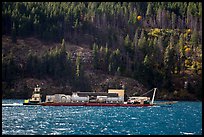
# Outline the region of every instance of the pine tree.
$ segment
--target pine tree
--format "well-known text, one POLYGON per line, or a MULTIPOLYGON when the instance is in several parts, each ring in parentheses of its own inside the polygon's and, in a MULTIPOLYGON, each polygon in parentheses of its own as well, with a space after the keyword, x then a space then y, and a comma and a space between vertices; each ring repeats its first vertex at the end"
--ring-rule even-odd
POLYGON ((108 70, 109 60, 110 53, 109 52, 108 45, 106 43, 105 52, 105 66, 106 70, 108 70))
POLYGON ((63 37, 61 47, 62 52, 66 52, 66 50, 65 41, 63 37))
POLYGON ((160 28, 162 27, 162 10, 159 6, 159 9, 157 11, 157 17, 156 15, 157 21, 157 27, 160 28))
POLYGON ((171 17, 172 21, 171 26, 172 29, 175 29, 176 25, 176 14, 173 12, 172 11, 171 17))
POLYGON ((15 23, 13 23, 12 32, 12 42, 15 43, 17 42, 16 33, 16 28, 15 23))
POLYGON ((116 73, 117 71, 116 75, 121 75, 121 71, 120 67, 117 67, 117 69, 116 73))
POLYGON ((126 51, 131 51, 131 43, 129 35, 127 34, 124 40, 124 44, 126 51))
POLYGON ((147 11, 146 12, 146 16, 148 16, 152 15, 153 11, 152 13, 152 3, 150 2, 148 2, 147 11))
POLYGON ((80 77, 81 73, 80 75, 81 69, 81 53, 77 53, 76 64, 76 76, 79 77, 80 77))
POLYGON ((195 31, 194 30, 191 36, 190 42, 192 46, 193 49, 196 49, 198 46, 198 33, 195 31))
POLYGON ((181 70, 182 71, 184 72, 185 68, 185 63, 184 65, 185 61, 185 54, 184 43, 184 39, 183 34, 180 34, 179 41, 178 40, 179 54, 179 62, 177 68, 178 66, 178 74, 181 70))
POLYGON ((112 65, 113 64, 109 63, 108 70, 111 75, 112 69, 112 65))
POLYGON ((148 55, 146 55, 144 59, 143 64, 148 68, 152 67, 151 66, 152 60, 151 62, 151 57, 148 55))
POLYGON ((164 81, 165 85, 164 83, 165 88, 167 88, 172 91, 173 86, 172 85, 172 70, 174 73, 174 62, 175 64, 174 59, 174 53, 173 46, 170 44, 169 44, 166 49, 164 55, 164 66, 165 74, 164 78, 165 82, 164 81))
POLYGON ((134 51, 133 59, 134 63, 134 70, 135 72, 133 73, 137 73, 139 69, 139 63, 140 65, 139 60, 139 55, 138 40, 138 28, 135 33, 134 40, 133 39, 134 51))
POLYGON ((143 53, 142 54, 146 55, 147 53, 147 45, 146 47, 147 42, 146 37, 140 37, 140 39, 138 41, 138 46, 139 50, 143 53))
POLYGON ((164 67, 166 71, 167 76, 168 75, 171 75, 171 72, 175 73, 174 72, 175 66, 174 66, 176 61, 175 58, 175 51, 173 47, 173 45, 169 44, 166 49, 164 55, 164 67))
POLYGON ((98 62, 99 64, 98 60, 99 62, 99 57, 98 48, 98 44, 97 46, 94 42, 93 47, 93 62, 94 60, 93 64, 95 69, 98 69, 99 65, 98 62))

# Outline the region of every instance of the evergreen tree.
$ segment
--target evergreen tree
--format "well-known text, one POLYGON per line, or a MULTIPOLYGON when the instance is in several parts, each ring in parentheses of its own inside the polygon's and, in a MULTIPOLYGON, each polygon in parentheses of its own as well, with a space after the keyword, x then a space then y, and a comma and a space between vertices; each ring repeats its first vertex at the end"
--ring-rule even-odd
POLYGON ((172 70, 174 73, 174 62, 175 64, 174 59, 174 53, 173 46, 170 44, 169 44, 165 51, 164 58, 164 62, 165 76, 164 78, 165 82, 164 87, 170 90, 171 91, 173 90, 172 81, 172 70))
POLYGON ((106 70, 108 70, 109 60, 110 53, 109 52, 108 45, 106 43, 105 52, 105 66, 106 70))
POLYGON ((179 38, 178 44, 180 56, 178 67, 178 71, 179 73, 181 69, 184 73, 185 67, 185 63, 184 65, 185 61, 185 57, 186 59, 185 55, 184 42, 184 38, 182 33, 179 38))
POLYGON ((16 33, 16 28, 15 23, 13 23, 12 32, 12 42, 15 43, 17 42, 16 33))
POLYGON ((164 56, 164 67, 166 71, 167 76, 168 75, 171 75, 172 71, 174 73, 176 59, 175 58, 175 51, 173 47, 173 45, 169 44, 165 51, 164 56))
POLYGON ((173 12, 172 11, 171 17, 172 21, 171 25, 172 29, 175 29, 176 25, 176 14, 173 12))
POLYGON ((146 55, 147 53, 147 47, 146 43, 147 45, 146 37, 141 37, 138 41, 138 47, 140 51, 141 51, 143 55, 146 55))
POLYGON ((198 33, 195 31, 194 30, 191 36, 190 42, 192 46, 192 49, 196 49, 198 46, 198 41, 199 37, 198 39, 198 33))
POLYGON ((63 38, 62 41, 61 48, 62 52, 66 52, 65 40, 63 38))
POLYGON ((129 35, 127 34, 124 40, 124 44, 126 51, 131 51, 131 43, 129 35))
POLYGON ((152 3, 150 2, 148 2, 147 11, 146 12, 146 16, 148 16, 152 15, 153 11, 152 13, 152 3))
POLYGON ((77 53, 76 64, 76 76, 79 77, 80 77, 81 73, 80 75, 81 69, 81 53, 77 53))
POLYGON ((110 73, 112 73, 112 64, 110 63, 108 67, 109 74, 110 73))
POLYGON ((97 46, 94 42, 93 47, 93 59, 94 63, 93 61, 94 67, 96 69, 98 69, 99 65, 98 66, 99 61, 98 63, 99 59, 98 50, 98 44, 97 46))

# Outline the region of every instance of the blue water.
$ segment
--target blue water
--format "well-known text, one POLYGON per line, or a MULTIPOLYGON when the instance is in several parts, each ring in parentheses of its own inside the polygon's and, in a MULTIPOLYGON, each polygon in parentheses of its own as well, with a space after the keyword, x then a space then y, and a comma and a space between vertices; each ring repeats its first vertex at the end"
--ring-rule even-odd
MULTIPOLYGON (((2 134, 13 135, 186 135, 202 135, 202 102, 179 102, 171 106, 161 107, 156 106, 154 107, 96 107, 72 106, 62 106, 58 107, 52 106, 20 106, 20 104, 16 104, 16 106, 2 106, 2 134)), ((24 100, 2 100, 2 104, 22 103, 24 100)))

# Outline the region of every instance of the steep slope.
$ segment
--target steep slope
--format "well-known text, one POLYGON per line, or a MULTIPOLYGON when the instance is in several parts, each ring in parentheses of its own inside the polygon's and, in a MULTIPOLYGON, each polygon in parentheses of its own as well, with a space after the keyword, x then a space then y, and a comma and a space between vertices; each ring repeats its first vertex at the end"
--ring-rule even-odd
MULTIPOLYGON (((75 55, 79 52, 81 52, 82 65, 84 69, 85 73, 85 77, 86 77, 90 86, 90 91, 102 92, 106 92, 108 88, 120 88, 120 84, 122 81, 125 85, 126 91, 127 96, 130 96, 136 92, 143 93, 147 91, 147 90, 142 84, 135 80, 130 78, 119 76, 115 76, 102 72, 98 70, 94 70, 92 64, 93 60, 92 51, 87 45, 74 45, 69 43, 65 43, 67 52, 71 53, 71 58, 74 62, 77 56, 75 55)), ((70 83, 66 83, 66 86, 63 86, 50 77, 47 77, 43 79, 38 79, 34 77, 21 77, 13 83, 13 87, 9 88, 3 87, 3 97, 8 98, 27 98, 31 96, 32 90, 37 84, 41 86, 43 91, 43 97, 47 94, 62 93, 69 94, 74 91, 72 86, 70 83)), ((25 65, 27 57, 29 52, 35 52, 40 55, 43 54, 50 49, 52 49, 61 44, 59 43, 45 43, 33 37, 24 39, 18 38, 17 43, 13 44, 9 36, 2 36, 2 52, 3 56, 7 56, 12 53, 18 65, 25 65)))

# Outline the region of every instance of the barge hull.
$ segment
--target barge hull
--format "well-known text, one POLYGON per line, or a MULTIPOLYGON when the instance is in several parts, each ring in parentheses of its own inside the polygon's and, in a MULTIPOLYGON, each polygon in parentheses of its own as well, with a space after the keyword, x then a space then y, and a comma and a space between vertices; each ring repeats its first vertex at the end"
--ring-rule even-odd
POLYGON ((152 106, 155 104, 114 104, 100 103, 41 103, 42 106, 104 106, 119 107, 141 107, 148 106, 152 106))
POLYGON ((23 105, 42 105, 39 103, 23 103, 23 105))

